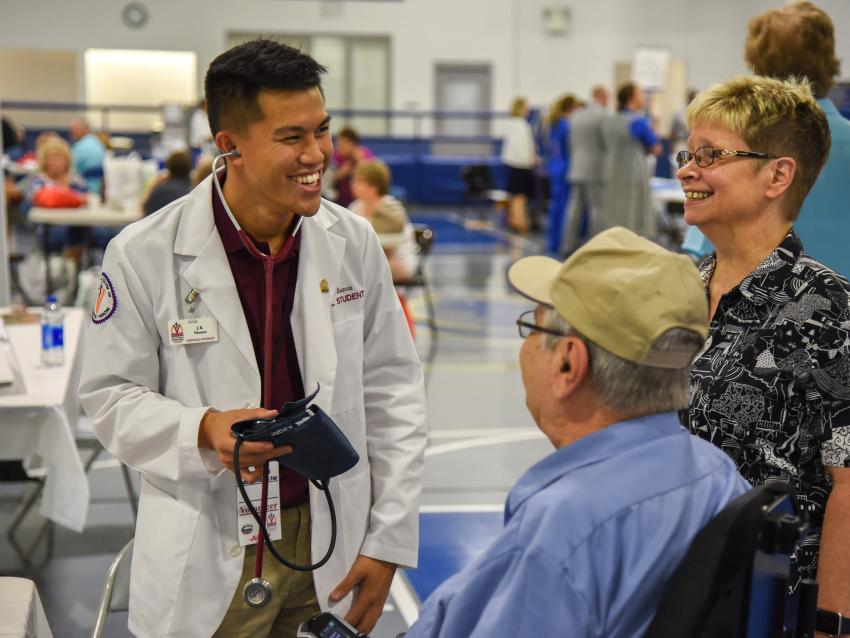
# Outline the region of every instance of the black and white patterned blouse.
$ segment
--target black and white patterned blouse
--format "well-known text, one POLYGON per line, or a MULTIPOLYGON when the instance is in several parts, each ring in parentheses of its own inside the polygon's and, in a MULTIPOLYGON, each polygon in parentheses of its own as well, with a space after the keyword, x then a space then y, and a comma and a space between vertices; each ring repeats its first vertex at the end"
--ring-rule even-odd
MULTIPOLYGON (((819 533, 832 484, 824 467, 850 467, 850 285, 846 279, 804 254, 798 237, 792 230, 778 247, 735 288, 722 296, 711 323, 706 343, 691 370, 691 398, 689 408, 679 413, 683 423, 690 431, 722 448, 734 459, 741 474, 755 486, 773 480, 789 480, 796 493, 799 511, 817 532, 798 552, 798 572, 802 578, 815 578, 819 533)), ((715 258, 710 256, 699 266, 706 288, 714 272, 715 258)))

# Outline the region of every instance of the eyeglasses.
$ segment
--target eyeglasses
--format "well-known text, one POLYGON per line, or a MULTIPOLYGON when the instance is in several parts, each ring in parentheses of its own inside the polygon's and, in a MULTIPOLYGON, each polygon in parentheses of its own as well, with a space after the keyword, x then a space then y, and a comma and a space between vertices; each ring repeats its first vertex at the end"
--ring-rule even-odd
POLYGON ((716 159, 730 157, 742 157, 754 159, 774 159, 774 156, 765 153, 749 151, 727 150, 716 149, 710 146, 704 146, 699 148, 692 154, 687 151, 681 151, 677 153, 675 157, 678 168, 683 168, 693 159, 699 167, 704 168, 711 166, 716 159))
POLYGON ((528 317, 535 319, 535 310, 530 310, 523 313, 516 322, 519 330, 519 334, 522 339, 526 338, 534 332, 538 332, 561 337, 569 336, 566 333, 552 329, 546 328, 538 325, 530 321, 524 320, 528 317))

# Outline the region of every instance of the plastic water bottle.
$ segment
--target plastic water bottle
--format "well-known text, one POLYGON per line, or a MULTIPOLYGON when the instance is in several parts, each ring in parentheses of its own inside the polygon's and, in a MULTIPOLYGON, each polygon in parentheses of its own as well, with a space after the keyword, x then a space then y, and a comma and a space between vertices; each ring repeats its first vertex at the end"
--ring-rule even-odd
POLYGON ((41 357, 41 363, 43 367, 64 366, 64 315, 55 295, 51 295, 47 299, 41 315, 42 344, 41 357))

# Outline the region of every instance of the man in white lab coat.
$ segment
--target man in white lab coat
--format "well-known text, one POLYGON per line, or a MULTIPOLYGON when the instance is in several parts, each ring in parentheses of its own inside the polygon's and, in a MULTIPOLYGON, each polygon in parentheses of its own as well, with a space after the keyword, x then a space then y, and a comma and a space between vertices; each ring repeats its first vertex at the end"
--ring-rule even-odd
MULTIPOLYGON (((380 615, 397 565, 415 566, 418 546, 418 512, 425 441, 423 376, 379 242, 367 221, 321 199, 322 179, 333 149, 319 76, 326 70, 309 56, 284 45, 258 39, 230 50, 213 60, 206 77, 206 96, 215 144, 227 157, 226 167, 199 185, 191 194, 121 232, 108 246, 89 333, 79 396, 103 445, 118 458, 141 472, 142 484, 131 577, 130 628, 138 636, 292 636, 298 623, 322 607, 344 616, 364 633, 370 631, 380 615), (267 554, 262 575, 273 587, 272 603, 258 610, 242 601, 242 586, 255 576, 256 547, 238 508, 230 426, 239 420, 272 416, 282 403, 309 395, 320 384, 316 403, 332 416, 361 457, 356 466, 330 482, 338 523, 337 545, 327 564, 312 573, 287 570, 267 554)), ((331 524, 325 496, 300 476, 284 468, 270 486, 281 507, 283 538, 273 544, 283 555, 302 564, 320 560, 329 545, 331 524)), ((242 445, 239 471, 246 482, 262 479, 264 463, 290 450, 256 442, 242 445)))

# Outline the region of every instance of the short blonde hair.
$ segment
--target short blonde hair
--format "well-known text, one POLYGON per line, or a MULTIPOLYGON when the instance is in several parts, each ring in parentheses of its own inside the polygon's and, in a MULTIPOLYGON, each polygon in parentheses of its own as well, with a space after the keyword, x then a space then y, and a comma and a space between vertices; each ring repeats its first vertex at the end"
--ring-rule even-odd
POLYGON ((53 152, 58 152, 62 154, 66 160, 67 167, 66 172, 70 172, 72 164, 72 157, 69 145, 65 140, 57 136, 49 136, 42 141, 38 146, 37 151, 37 162, 40 171, 46 172, 47 156, 53 152))
POLYGON ((523 97, 518 97, 513 100, 510 113, 511 113, 511 116, 518 117, 523 117, 528 109, 528 101, 523 97))
POLYGON ((391 182, 391 174, 390 170, 384 162, 375 159, 358 163, 354 174, 355 178, 359 179, 376 188, 379 194, 383 196, 388 194, 391 182))
POLYGON ((840 63, 835 54, 835 39, 833 23, 828 15, 813 3, 805 1, 794 3, 784 7, 770 10, 750 20, 745 45, 745 58, 756 74, 780 78, 792 76, 802 76, 810 81, 816 97, 821 98, 826 96, 840 70, 840 63))
POLYGON ((792 157, 796 163, 796 173, 789 189, 786 210, 787 218, 792 221, 796 219, 805 198, 811 189, 828 157, 831 143, 827 120, 812 94, 809 83, 805 80, 790 79, 782 80, 757 76, 738 76, 727 82, 715 85, 697 95, 686 110, 688 127, 692 129, 699 123, 719 126, 741 137, 752 150, 766 153, 774 157, 792 157))

